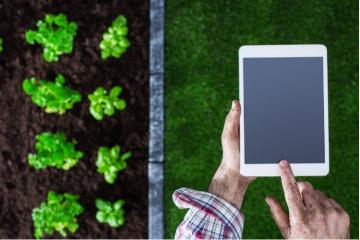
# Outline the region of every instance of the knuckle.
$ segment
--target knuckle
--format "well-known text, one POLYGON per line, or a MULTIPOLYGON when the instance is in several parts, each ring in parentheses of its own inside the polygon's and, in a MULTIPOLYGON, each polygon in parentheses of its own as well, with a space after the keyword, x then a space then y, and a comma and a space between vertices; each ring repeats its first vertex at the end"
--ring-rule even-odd
POLYGON ((321 191, 317 190, 315 190, 315 192, 317 195, 321 195, 323 193, 321 191))
POLYGON ((339 215, 338 211, 335 210, 337 209, 332 208, 327 210, 327 214, 329 218, 337 218, 339 215))
POLYGON ((322 223, 325 222, 327 222, 325 221, 329 218, 325 215, 327 214, 325 214, 321 211, 320 210, 317 214, 317 220, 322 223))
POLYGON ((311 183, 307 181, 304 182, 305 186, 306 186, 310 189, 313 189, 313 187, 311 183))
POLYGON ((316 189, 315 194, 317 197, 319 199, 323 201, 327 199, 326 195, 322 192, 318 190, 317 191, 316 189))
POLYGON ((297 200, 298 198, 298 190, 296 185, 292 184, 291 184, 288 189, 287 194, 290 199, 292 199, 297 200))
POLYGON ((300 182, 297 184, 301 185, 304 189, 312 189, 313 188, 311 184, 309 182, 305 181, 304 182, 300 182))
POLYGON ((288 199, 292 200, 296 200, 296 195, 293 193, 295 192, 289 191, 287 194, 288 199))
POLYGON ((301 193, 302 193, 303 196, 311 196, 312 194, 311 189, 306 188, 304 189, 303 189, 301 193))
POLYGON ((350 217, 348 213, 346 211, 342 211, 341 215, 342 215, 343 220, 346 225, 350 225, 350 217))

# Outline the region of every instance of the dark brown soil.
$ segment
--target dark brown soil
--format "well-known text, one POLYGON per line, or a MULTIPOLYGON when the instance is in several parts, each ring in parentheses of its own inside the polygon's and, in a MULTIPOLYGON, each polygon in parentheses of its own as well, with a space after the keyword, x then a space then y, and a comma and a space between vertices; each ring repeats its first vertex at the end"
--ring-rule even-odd
POLYGON ((59 0, 55 1, 45 0, 0 0, 0 35, 4 40, 4 52, 0 54, 0 238, 33 238, 32 209, 39 206, 46 198, 48 191, 67 192, 80 195, 81 201, 86 210, 78 219, 80 226, 77 232, 67 237, 74 238, 147 238, 148 214, 148 183, 147 179, 148 137, 148 80, 149 4, 147 0, 59 0), (78 23, 78 33, 75 39, 73 54, 62 55, 57 63, 46 63, 42 57, 42 48, 38 45, 28 45, 23 38, 26 30, 35 28, 36 21, 43 18, 46 13, 56 13, 64 12, 71 21, 78 23), (77 148, 85 153, 85 157, 73 168, 68 171, 52 169, 36 171, 27 164, 27 154, 34 151, 34 136, 44 131, 61 131, 78 141, 77 148), (84 100, 62 116, 54 114, 47 114, 32 103, 30 98, 22 92, 22 81, 26 78, 33 76, 52 80, 57 73, 62 73, 67 80, 68 86, 82 93, 84 100), (96 121, 89 113, 87 95, 100 85, 109 88, 115 85, 121 85, 124 90, 122 94, 128 105, 125 110, 116 114, 111 118, 107 117, 102 121, 96 121), (128 21, 131 46, 120 59, 110 59, 103 62, 100 58, 99 44, 102 34, 112 21, 119 14, 125 15, 128 21), (112 146, 116 144, 122 146, 124 151, 133 151, 133 156, 128 162, 128 167, 120 173, 115 185, 110 185, 105 183, 102 175, 96 172, 95 164, 97 151, 100 146, 112 146), (121 228, 113 229, 106 225, 98 223, 95 218, 95 200, 98 197, 113 201, 117 199, 125 199, 126 223, 121 228))

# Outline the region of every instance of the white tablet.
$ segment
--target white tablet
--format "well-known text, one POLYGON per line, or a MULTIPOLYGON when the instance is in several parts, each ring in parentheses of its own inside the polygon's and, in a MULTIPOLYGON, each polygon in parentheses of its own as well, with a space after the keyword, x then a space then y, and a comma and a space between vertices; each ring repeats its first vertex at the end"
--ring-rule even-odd
POLYGON ((240 119, 240 173, 246 176, 279 176, 278 167, 279 160, 286 158, 290 163, 295 176, 323 176, 328 174, 329 170, 328 109, 327 64, 327 48, 323 45, 254 45, 252 46, 242 46, 239 50, 239 69, 240 101, 242 108, 242 113, 240 119))

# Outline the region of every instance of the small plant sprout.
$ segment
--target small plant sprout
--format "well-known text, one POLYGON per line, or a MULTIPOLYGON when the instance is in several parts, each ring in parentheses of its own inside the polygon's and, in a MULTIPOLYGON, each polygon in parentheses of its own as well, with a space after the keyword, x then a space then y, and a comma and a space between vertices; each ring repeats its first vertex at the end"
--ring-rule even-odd
POLYGON ((113 228, 116 228, 124 224, 125 221, 124 216, 124 211, 122 208, 125 202, 124 200, 117 200, 117 201, 113 203, 98 198, 97 200, 96 198, 96 206, 98 210, 96 214, 96 219, 101 223, 105 223, 109 225, 113 228))
POLYGON ((126 160, 130 158, 131 156, 131 152, 127 152, 123 154, 120 154, 120 146, 117 145, 111 148, 112 149, 105 147, 100 147, 98 153, 96 164, 98 172, 104 174, 105 180, 107 183, 112 184, 116 181, 117 173, 121 170, 126 168, 127 166, 126 160))
POLYGON ((127 22, 126 18, 122 15, 119 15, 112 23, 112 24, 103 35, 103 38, 100 44, 101 53, 101 57, 102 59, 106 59, 109 57, 120 58, 121 56, 126 50, 130 45, 130 44, 126 36, 128 32, 127 22))
POLYGON ((35 147, 37 154, 30 153, 28 156, 29 165, 37 169, 43 169, 47 167, 54 167, 60 169, 67 170, 76 165, 83 156, 83 152, 75 150, 76 140, 68 141, 66 136, 62 133, 57 133, 53 134, 48 132, 44 132, 36 136, 36 142, 35 147))
POLYGON ((33 44, 37 43, 44 46, 43 55, 45 61, 50 62, 58 61, 61 54, 66 53, 71 53, 73 49, 73 41, 76 34, 77 28, 77 24, 74 22, 68 22, 65 14, 61 13, 57 15, 50 14, 46 15, 44 20, 39 20, 36 25, 37 25, 38 29, 37 31, 30 30, 25 33, 25 38, 28 44, 33 44))
POLYGON ((3 40, 0 36, 0 53, 3 52, 3 40))
POLYGON ((32 213, 32 217, 34 224, 35 232, 34 230, 34 235, 36 239, 43 238, 46 233, 49 236, 53 234, 55 230, 60 233, 63 237, 67 237, 67 231, 74 233, 78 229, 78 225, 76 217, 82 213, 84 209, 78 201, 79 197, 77 195, 67 194, 69 193, 62 194, 58 194, 54 192, 50 191, 47 197, 47 202, 42 202, 38 208, 33 209, 32 213))
POLYGON ((40 107, 45 108, 45 112, 50 113, 55 113, 62 114, 73 107, 74 104, 81 101, 82 98, 80 93, 64 86, 65 82, 63 75, 59 74, 55 77, 55 82, 40 80, 35 78, 25 79, 23 82, 23 89, 27 95, 31 96, 33 102, 40 107))
POLYGON ((88 98, 90 101, 90 112, 93 117, 97 120, 102 120, 104 116, 105 115, 112 116, 115 112, 116 108, 118 110, 123 110, 126 106, 126 101, 118 97, 122 91, 122 89, 120 86, 116 86, 111 89, 109 94, 107 96, 107 90, 106 90, 102 87, 97 88, 93 93, 88 96, 88 98))

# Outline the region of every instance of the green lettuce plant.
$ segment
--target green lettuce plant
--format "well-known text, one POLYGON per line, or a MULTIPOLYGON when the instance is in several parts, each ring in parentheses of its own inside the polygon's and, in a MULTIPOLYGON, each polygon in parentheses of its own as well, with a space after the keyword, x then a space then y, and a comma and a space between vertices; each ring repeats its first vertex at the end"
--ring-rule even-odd
POLYGON ((71 53, 73 49, 73 41, 76 34, 77 28, 77 24, 74 22, 68 22, 65 14, 61 13, 57 15, 47 14, 44 20, 40 20, 36 23, 38 30, 36 31, 30 30, 25 33, 25 39, 29 44, 33 44, 37 43, 44 46, 43 55, 45 61, 50 62, 58 61, 61 54, 66 53, 71 53))
POLYGON ((100 147, 98 153, 96 164, 98 172, 104 174, 105 180, 107 183, 112 184, 115 182, 117 175, 119 171, 126 168, 127 166, 126 160, 130 158, 132 154, 130 153, 132 152, 127 152, 123 154, 120 154, 120 146, 116 145, 111 148, 104 147, 100 147))
POLYGON ((107 96, 107 90, 106 90, 102 87, 97 88, 94 92, 87 97, 90 101, 90 112, 93 117, 97 120, 102 120, 104 116, 105 115, 112 116, 115 112, 116 109, 121 110, 125 109, 126 105, 126 101, 118 97, 122 91, 122 89, 120 86, 116 86, 111 89, 109 94, 107 96))
POLYGON ((83 152, 75 150, 76 140, 68 141, 66 136, 62 133, 54 133, 45 132, 36 136, 36 141, 35 148, 37 153, 35 154, 30 153, 28 156, 29 165, 37 169, 43 169, 47 167, 54 167, 60 169, 67 170, 76 165, 83 156, 83 152))
POLYGON ((50 113, 55 113, 62 114, 73 107, 76 102, 80 102, 82 98, 80 93, 76 91, 64 86, 65 82, 65 78, 60 74, 58 74, 55 79, 55 82, 40 80, 35 78, 25 79, 23 82, 23 89, 27 95, 31 96, 33 102, 40 107, 45 108, 45 112, 50 113))
POLYGON ((47 197, 47 202, 42 202, 38 208, 33 209, 32 213, 32 217, 34 224, 35 231, 34 232, 34 237, 37 239, 43 238, 45 234, 52 235, 56 231, 60 233, 63 237, 67 237, 67 231, 74 234, 79 226, 76 217, 82 213, 84 209, 78 201, 79 196, 66 193, 62 194, 58 194, 54 192, 50 191, 47 197))
POLYGON ((116 228, 124 224, 125 221, 124 216, 124 211, 122 208, 125 202, 124 200, 117 200, 116 202, 112 203, 99 198, 97 199, 96 200, 96 206, 98 210, 96 214, 96 219, 101 223, 105 223, 109 225, 114 228, 116 228))
POLYGON ((119 15, 112 23, 112 24, 103 35, 103 38, 101 42, 100 41, 101 57, 102 59, 106 59, 110 57, 120 58, 121 56, 126 50, 130 45, 130 44, 126 36, 128 32, 127 22, 126 18, 122 15, 119 15))

